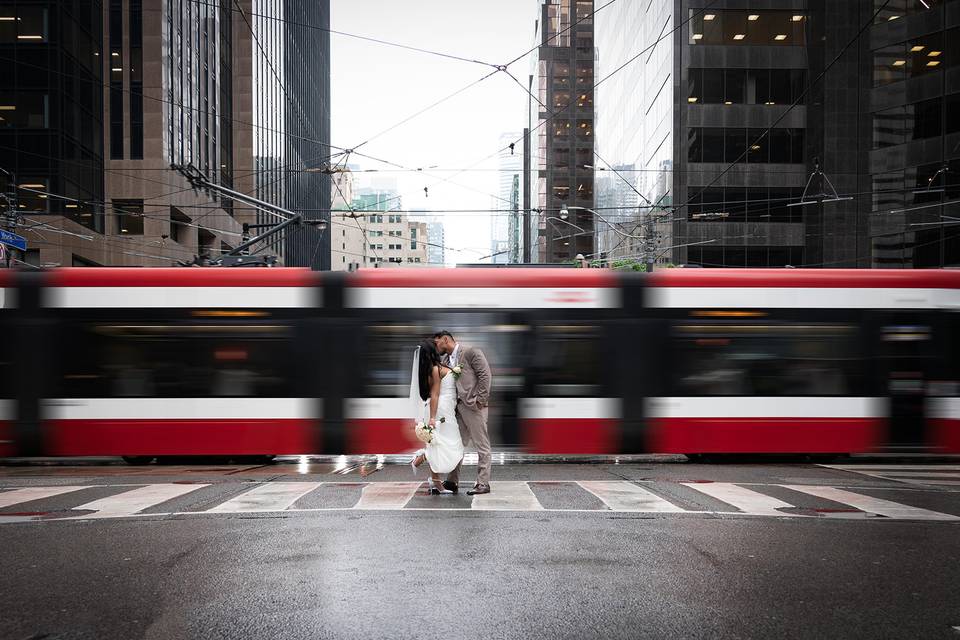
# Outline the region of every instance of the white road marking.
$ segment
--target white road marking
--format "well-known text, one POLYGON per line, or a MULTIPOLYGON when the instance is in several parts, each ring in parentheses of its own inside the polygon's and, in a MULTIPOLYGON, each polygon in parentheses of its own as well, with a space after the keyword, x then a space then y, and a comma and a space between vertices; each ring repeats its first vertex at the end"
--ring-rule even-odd
POLYGON ((639 486, 630 482, 620 481, 582 481, 577 483, 583 488, 594 495, 613 511, 632 512, 685 512, 685 510, 639 486))
POLYGON ((535 511, 543 510, 543 506, 539 502, 527 483, 522 481, 500 481, 491 483, 491 493, 473 496, 472 509, 477 510, 535 511))
POLYGON ((51 497, 87 488, 87 486, 60 486, 58 487, 31 487, 15 489, 11 491, 0 492, 0 508, 8 507, 17 504, 51 497))
POLYGON ((259 512, 282 511, 293 505, 296 501, 322 484, 318 482, 272 482, 261 485, 208 510, 215 513, 236 512, 259 512))
POLYGON ((861 470, 874 472, 892 470, 890 471, 905 470, 930 471, 960 471, 960 465, 937 465, 933 464, 919 465, 885 464, 880 465, 819 465, 828 468, 857 472, 861 470))
POLYGON ((960 471, 948 471, 944 472, 930 471, 901 471, 884 471, 881 475, 889 477, 904 477, 921 479, 924 478, 949 478, 960 479, 960 471))
POLYGON ((353 509, 373 509, 378 510, 403 509, 421 486, 421 482, 379 482, 367 484, 362 490, 361 497, 353 509))
POLYGON ((888 464, 886 465, 820 465, 827 468, 854 473, 868 477, 893 481, 911 485, 924 486, 960 486, 960 465, 906 465, 888 464))
POLYGON ((799 485, 782 485, 790 489, 836 502, 846 504, 866 512, 885 516, 894 519, 945 520, 960 520, 960 517, 927 510, 840 489, 834 487, 799 485))
MULTIPOLYGON (((445 506, 416 508, 425 511, 460 511, 469 510, 558 512, 698 514, 723 517, 762 516, 813 518, 828 518, 881 521, 890 520, 960 521, 960 516, 937 512, 864 495, 840 488, 815 485, 774 485, 752 484, 748 486, 731 483, 682 483, 687 487, 735 507, 739 511, 687 510, 660 497, 642 485, 623 481, 589 481, 573 482, 601 500, 609 509, 544 508, 526 481, 500 481, 492 483, 492 494, 474 496, 469 507, 465 501, 451 504, 438 497, 436 504, 445 506), (776 486, 848 506, 852 511, 823 509, 821 513, 802 513, 793 505, 755 490, 766 486, 776 486)), ((76 515, 51 514, 55 517, 0 515, 0 524, 38 520, 78 520, 94 518, 153 518, 157 516, 195 516, 207 513, 318 512, 352 510, 402 510, 424 484, 420 482, 372 482, 363 485, 360 499, 353 507, 311 508, 294 508, 296 501, 322 485, 357 484, 333 482, 263 482, 248 491, 206 511, 189 512, 169 511, 143 514, 144 510, 209 485, 152 484, 122 485, 127 491, 75 507, 76 515), (92 515, 82 515, 79 511, 93 511, 92 515)), ((0 507, 36 500, 42 500, 93 486, 122 486, 116 484, 54 487, 20 487, 0 492, 0 507)), ((43 511, 42 501, 36 510, 43 511)))
POLYGON ((795 507, 778 499, 731 483, 683 483, 685 486, 729 504, 743 512, 753 515, 765 515, 786 516, 797 515, 778 511, 778 509, 795 507))
POLYGON ((78 516, 82 518, 106 518, 132 515, 150 507, 210 485, 204 484, 185 485, 181 484, 154 484, 145 486, 74 507, 75 510, 91 510, 97 512, 93 514, 78 516))

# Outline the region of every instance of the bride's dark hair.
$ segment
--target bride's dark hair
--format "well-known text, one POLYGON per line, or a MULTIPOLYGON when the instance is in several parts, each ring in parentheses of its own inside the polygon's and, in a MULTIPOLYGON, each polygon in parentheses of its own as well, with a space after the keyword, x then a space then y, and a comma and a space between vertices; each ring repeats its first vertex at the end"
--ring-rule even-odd
POLYGON ((440 355, 433 341, 431 340, 423 340, 419 346, 420 350, 419 357, 419 388, 421 399, 426 401, 430 396, 430 381, 433 366, 440 364, 440 355))

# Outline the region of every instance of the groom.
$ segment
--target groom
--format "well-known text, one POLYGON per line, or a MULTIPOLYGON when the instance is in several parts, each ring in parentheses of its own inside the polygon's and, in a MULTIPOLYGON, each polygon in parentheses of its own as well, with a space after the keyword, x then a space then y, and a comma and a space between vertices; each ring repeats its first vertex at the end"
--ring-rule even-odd
MULTIPOLYGON (((482 351, 478 348, 459 344, 448 331, 439 331, 432 336, 438 350, 442 354, 444 363, 455 370, 459 365, 461 373, 456 377, 457 395, 456 415, 463 441, 471 440, 478 450, 478 473, 476 485, 466 494, 473 495, 490 493, 491 449, 487 426, 489 397, 491 386, 491 374, 489 365, 482 351)), ((457 493, 461 462, 449 475, 442 485, 447 489, 457 493)))

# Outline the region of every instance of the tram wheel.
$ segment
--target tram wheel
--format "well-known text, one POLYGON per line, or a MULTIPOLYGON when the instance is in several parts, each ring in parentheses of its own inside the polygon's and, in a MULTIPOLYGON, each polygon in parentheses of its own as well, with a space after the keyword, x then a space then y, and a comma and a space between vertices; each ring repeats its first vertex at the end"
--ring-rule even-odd
POLYGON ((154 457, 150 456, 122 456, 122 459, 128 464, 138 466, 146 465, 153 461, 154 457))

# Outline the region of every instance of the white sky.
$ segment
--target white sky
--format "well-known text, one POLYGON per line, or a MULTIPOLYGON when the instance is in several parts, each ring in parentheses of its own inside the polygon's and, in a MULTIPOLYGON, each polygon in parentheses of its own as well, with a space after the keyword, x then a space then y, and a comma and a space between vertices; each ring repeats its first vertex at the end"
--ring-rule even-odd
MULTIPOLYGON (((504 73, 492 77, 363 146, 358 151, 409 167, 421 167, 430 175, 396 172, 391 167, 352 155, 350 162, 364 169, 381 169, 385 172, 365 176, 396 177, 404 209, 491 209, 491 195, 498 194, 497 160, 491 159, 476 168, 483 169, 454 176, 452 183, 434 184, 454 173, 427 169, 462 169, 497 151, 500 133, 522 130, 527 112, 527 93, 504 73), (423 187, 429 186, 429 197, 424 197, 423 187)), ((488 73, 493 68, 331 34, 332 144, 349 149, 488 73)), ((331 29, 497 64, 505 63, 532 48, 536 4, 530 0, 485 0, 476 3, 459 0, 331 0, 331 29)), ((471 249, 467 252, 447 252, 447 262, 473 262, 490 252, 490 214, 444 214, 447 247, 471 249)), ((530 70, 526 57, 508 68, 526 87, 530 70)))

